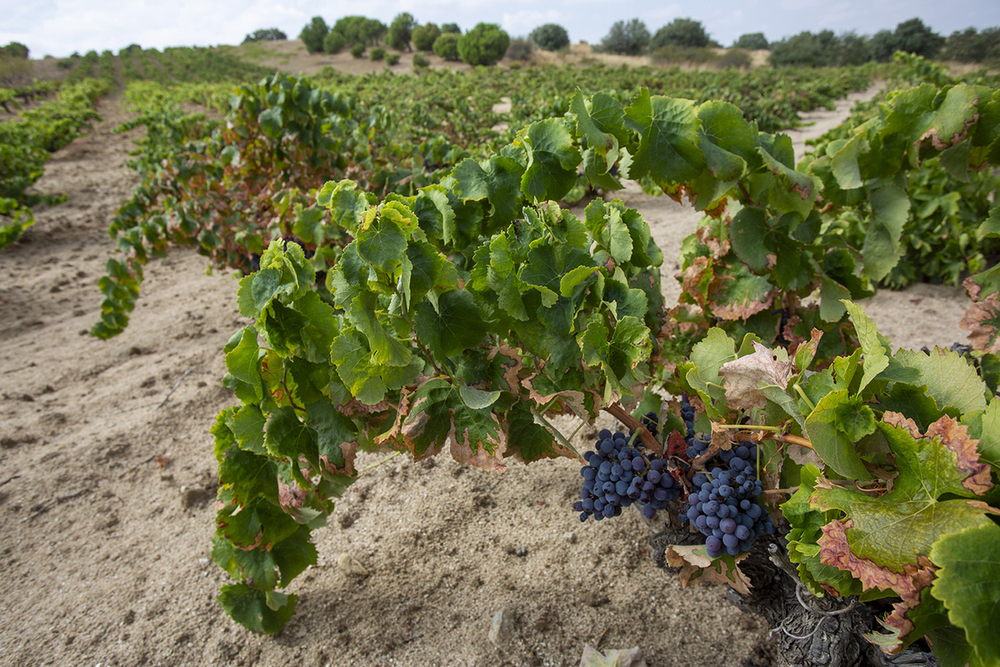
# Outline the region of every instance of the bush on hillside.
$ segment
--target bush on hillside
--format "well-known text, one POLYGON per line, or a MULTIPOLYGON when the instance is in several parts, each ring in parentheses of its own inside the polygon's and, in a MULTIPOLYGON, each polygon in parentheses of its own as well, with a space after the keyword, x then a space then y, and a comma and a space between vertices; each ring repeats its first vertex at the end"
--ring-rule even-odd
POLYGON ((552 23, 548 23, 534 29, 529 36, 530 40, 541 49, 549 51, 556 51, 568 47, 570 42, 568 34, 565 28, 560 25, 552 23))
POLYGON ((383 60, 385 56, 386 50, 382 47, 373 47, 369 53, 369 57, 371 61, 376 61, 383 60))
POLYGON ((457 23, 444 23, 441 27, 441 33, 451 33, 461 35, 461 30, 457 23))
POLYGON ((411 34, 413 46, 416 50, 427 52, 432 51, 434 42, 441 33, 440 27, 433 23, 427 24, 414 28, 411 34))
POLYGON ((628 22, 620 21, 615 22, 609 32, 602 40, 598 52, 626 55, 639 55, 646 52, 650 41, 650 34, 644 22, 635 17, 628 22))
POLYGON ((460 37, 457 46, 459 55, 464 62, 471 65, 492 65, 499 61, 505 54, 510 44, 510 36, 496 24, 479 23, 471 30, 460 37))
POLYGON ((460 35, 452 32, 443 32, 435 41, 433 47, 433 52, 440 57, 449 61, 459 61, 458 43, 461 37, 460 35))
POLYGON ((323 18, 319 16, 315 16, 302 30, 299 36, 306 48, 308 53, 317 53, 323 49, 323 42, 330 29, 323 18))
POLYGON ((360 58, 364 55, 365 49, 365 44, 357 43, 352 46, 350 50, 351 55, 355 58, 360 58))
POLYGON ((994 66, 1000 62, 1000 27, 985 28, 980 33, 973 26, 963 31, 955 31, 948 38, 940 55, 944 59, 968 63, 981 63, 994 66))
POLYGON ((414 67, 419 68, 425 68, 430 66, 431 62, 428 58, 421 53, 417 52, 419 53, 414 54, 412 62, 414 67))
POLYGON ((0 47, 0 56, 7 56, 17 58, 27 59, 29 54, 29 50, 27 46, 21 43, 12 41, 5 46, 0 47))
POLYGON ((251 33, 246 35, 243 41, 244 44, 259 41, 280 41, 287 40, 287 35, 282 31, 276 28, 270 28, 266 29, 259 29, 251 33))
POLYGON ((399 53, 386 53, 384 57, 386 64, 391 67, 396 65, 400 62, 401 54, 399 53))
POLYGON ((742 35, 732 44, 736 48, 754 50, 764 50, 769 49, 769 43, 765 36, 762 32, 748 33, 742 35))
POLYGON ((347 42, 346 38, 340 33, 331 30, 324 39, 323 44, 323 51, 329 54, 335 54, 340 52, 346 46, 347 42))
POLYGON ((701 22, 688 18, 677 18, 670 23, 660 28, 651 39, 649 48, 654 51, 665 46, 671 46, 693 48, 701 48, 708 47, 711 42, 709 36, 701 22))
POLYGON ((512 39, 505 55, 509 59, 517 61, 522 61, 526 60, 530 57, 533 50, 533 41, 523 38, 512 39))

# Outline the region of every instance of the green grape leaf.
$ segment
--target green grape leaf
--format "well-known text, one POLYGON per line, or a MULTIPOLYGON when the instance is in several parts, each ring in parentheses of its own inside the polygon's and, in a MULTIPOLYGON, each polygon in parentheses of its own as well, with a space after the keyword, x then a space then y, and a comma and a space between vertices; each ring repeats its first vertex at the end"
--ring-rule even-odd
POLYGON ((730 229, 730 238, 733 250, 741 260, 747 264, 753 272, 760 273, 768 268, 768 255, 775 252, 771 238, 772 230, 768 224, 765 211, 760 208, 747 206, 743 208, 734 216, 730 229))
POLYGON ((990 464, 1000 474, 1000 398, 994 397, 984 412, 967 414, 963 416, 962 423, 968 426, 970 436, 979 440, 978 449, 981 460, 990 464))
POLYGON ((690 356, 692 366, 686 373, 685 377, 690 386, 698 392, 705 405, 706 413, 714 420, 721 420, 725 411, 725 396, 724 381, 719 372, 723 364, 738 359, 734 343, 722 329, 713 326, 702 340, 693 347, 690 356))
POLYGON ((472 295, 467 291, 458 289, 445 292, 439 296, 437 312, 427 300, 418 304, 414 319, 414 325, 418 335, 441 361, 458 354, 465 350, 479 345, 488 330, 488 326, 472 295))
POLYGON ((763 145, 759 146, 758 150, 767 168, 775 177, 774 185, 769 190, 770 204, 783 213, 795 211, 805 218, 813 208, 821 185, 816 177, 796 171, 779 160, 776 155, 790 145, 790 139, 785 135, 777 135, 773 147, 774 155, 763 145))
POLYGON ((930 426, 926 434, 921 434, 914 422, 896 413, 886 413, 878 424, 895 456, 899 474, 890 493, 878 497, 826 483, 818 485, 810 500, 814 508, 823 511, 838 509, 843 511, 853 524, 845 533, 850 547, 847 553, 836 553, 835 545, 826 550, 825 562, 840 562, 850 569, 849 560, 869 561, 878 567, 901 574, 907 566, 918 566, 918 556, 928 557, 933 543, 943 535, 969 527, 987 524, 986 512, 1000 513, 979 500, 966 500, 986 492, 992 485, 989 480, 989 466, 979 462, 974 440, 968 438, 967 429, 946 415, 930 426))
POLYGON ((264 429, 266 418, 257 404, 247 404, 240 407, 226 422, 239 445, 243 449, 255 454, 264 455, 268 453, 264 445, 264 429))
POLYGON ((966 637, 982 665, 1000 664, 1000 606, 1000 527, 991 523, 944 535, 932 546, 931 559, 939 567, 931 594, 947 606, 949 620, 965 631, 966 637))
POLYGON ((927 396, 932 397, 940 409, 955 408, 961 415, 986 410, 986 387, 975 368, 956 352, 947 349, 935 347, 929 355, 919 351, 900 349, 892 356, 900 367, 916 371, 918 375, 910 384, 927 386, 927 396))
POLYGON ((834 153, 831 158, 831 169, 839 187, 845 190, 861 188, 863 184, 857 157, 862 153, 870 150, 867 140, 863 134, 856 134, 834 153))
POLYGON ((301 456, 313 462, 317 458, 316 445, 316 432, 299 419, 294 408, 287 406, 281 408, 269 417, 265 427, 265 446, 272 455, 291 461, 293 468, 301 456))
POLYGON ((396 270, 407 247, 407 239, 403 229, 395 221, 385 214, 387 209, 383 208, 383 213, 376 220, 357 235, 356 241, 358 254, 367 262, 383 273, 391 273, 396 270))
POLYGON ((320 401, 306 406, 307 424, 317 432, 317 443, 320 462, 328 473, 354 475, 354 458, 357 445, 357 427, 352 420, 345 416, 330 401, 320 401))
POLYGON ((996 238, 1000 237, 1000 206, 996 206, 991 209, 988 218, 982 222, 977 231, 977 235, 979 239, 992 238, 996 238))
POLYGON ((257 335, 253 327, 245 327, 238 345, 231 351, 225 355, 227 368, 230 374, 236 379, 249 386, 255 394, 258 402, 263 399, 262 379, 260 369, 260 360, 262 353, 257 344, 257 335))
POLYGON ((306 526, 300 526, 296 532, 273 546, 271 552, 281 575, 279 586, 285 587, 297 576, 303 572, 310 566, 317 564, 318 554, 316 547, 310 540, 311 530, 306 526))
POLYGON ((398 414, 397 427, 388 433, 385 439, 394 438, 397 430, 404 445, 417 461, 437 454, 447 441, 452 429, 452 418, 448 399, 451 393, 451 386, 448 381, 441 378, 431 378, 419 386, 413 394, 406 397, 398 414))
POLYGON ((278 493, 277 480, 277 467, 274 461, 268 457, 259 455, 235 447, 229 449, 219 462, 218 471, 219 483, 229 489, 234 499, 241 504, 245 504, 258 497, 263 497, 273 501, 277 500, 278 493))
POLYGON ((572 136, 562 119, 553 118, 531 123, 522 139, 528 151, 529 163, 521 179, 521 190, 528 199, 537 202, 548 200, 557 201, 563 198, 574 186, 577 179, 576 168, 582 160, 582 156, 573 144, 572 136))
POLYGON ((526 463, 548 458, 555 458, 574 455, 573 453, 558 445, 550 431, 536 422, 534 416, 526 402, 520 401, 510 410, 508 432, 507 455, 512 456, 526 463))
POLYGON ((849 396, 847 390, 838 390, 828 394, 817 403, 815 408, 806 418, 805 427, 817 455, 829 466, 838 473, 848 479, 867 480, 871 478, 858 453, 855 443, 863 437, 875 431, 875 423, 874 414, 859 396, 849 396))
POLYGON ((473 409, 462 400, 451 400, 453 426, 450 434, 452 443, 451 454, 456 461, 481 468, 493 472, 504 472, 506 468, 502 461, 506 444, 506 435, 500 425, 498 417, 489 409, 473 409))
POLYGON ((698 177, 706 165, 699 147, 698 130, 701 122, 696 114, 693 102, 689 101, 658 96, 651 98, 648 89, 643 88, 637 96, 633 97, 633 104, 625 110, 628 125, 640 134, 640 141, 629 169, 629 177, 636 180, 649 176, 658 184, 684 183, 698 177))
POLYGON ((267 593, 244 584, 240 583, 223 586, 217 600, 229 616, 242 625, 253 632, 272 634, 279 632, 293 615, 297 599, 295 595, 287 595, 287 603, 274 610, 269 606, 267 593))
POLYGON ((856 389, 859 393, 880 373, 888 367, 890 362, 883 339, 878 333, 874 323, 867 315, 861 307, 850 301, 843 301, 845 306, 850 315, 856 330, 863 354, 863 365, 864 371, 860 386, 856 389))
POLYGON ((619 397, 641 395, 640 383, 646 378, 641 366, 649 357, 652 348, 649 331, 640 319, 628 316, 619 320, 611 332, 600 315, 595 315, 576 339, 582 354, 584 363, 591 368, 602 368, 609 379, 607 400, 615 393, 619 397))
POLYGON ((864 259, 864 275, 875 281, 882 280, 897 263, 903 251, 900 241, 904 225, 908 220, 910 200, 905 187, 898 182, 888 182, 867 189, 871 208, 871 216, 868 222, 868 229, 862 252, 864 259))

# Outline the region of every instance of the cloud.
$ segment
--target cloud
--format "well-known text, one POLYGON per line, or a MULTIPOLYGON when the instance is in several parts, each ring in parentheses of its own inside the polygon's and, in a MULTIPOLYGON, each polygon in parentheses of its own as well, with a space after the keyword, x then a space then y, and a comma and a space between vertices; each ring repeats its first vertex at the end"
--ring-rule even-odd
POLYGON ((512 36, 525 36, 538 26, 548 23, 559 23, 560 14, 557 10, 551 9, 546 11, 524 10, 514 13, 503 13, 501 23, 502 28, 512 36))

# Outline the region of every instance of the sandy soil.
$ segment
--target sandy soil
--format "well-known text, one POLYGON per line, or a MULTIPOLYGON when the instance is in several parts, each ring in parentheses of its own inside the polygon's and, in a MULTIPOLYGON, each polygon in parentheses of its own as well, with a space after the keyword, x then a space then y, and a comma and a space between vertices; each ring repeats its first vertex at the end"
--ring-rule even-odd
MULTIPOLYGON (((53 157, 37 190, 69 194, 66 204, 37 211, 37 223, 21 242, 0 252, 0 542, 4 575, 0 580, 0 665, 577 665, 585 643, 607 648, 640 647, 651 667, 736 665, 766 633, 762 623, 730 607, 721 588, 682 589, 676 577, 654 566, 647 545, 648 529, 636 512, 612 521, 580 523, 570 506, 580 489, 576 463, 568 460, 510 467, 500 476, 443 460, 415 464, 404 455, 365 472, 316 536, 321 560, 290 588, 301 597, 295 617, 278 637, 255 637, 229 620, 213 600, 227 576, 210 561, 216 469, 209 430, 216 413, 236 400, 219 384, 225 368, 220 348, 244 322, 235 309, 236 280, 225 272, 206 275, 204 259, 185 249, 150 264, 138 307, 125 334, 105 343, 84 335, 99 313, 97 282, 113 247, 105 228, 137 180, 124 166, 131 137, 111 131, 126 118, 114 103, 104 102, 102 123, 53 157), (511 620, 511 632, 498 648, 488 640, 492 616, 505 608, 511 620), (336 565, 341 553, 351 554, 369 571, 366 577, 346 576, 336 565)), ((963 338, 957 326, 965 299, 954 289, 919 286, 904 293, 878 295, 868 309, 889 337, 907 345, 948 344, 963 338)), ((623 199, 643 211, 668 259, 664 271, 667 288, 681 241, 699 220, 688 208, 629 189, 623 199)), ((383 455, 360 456, 360 469, 378 462, 383 455)))

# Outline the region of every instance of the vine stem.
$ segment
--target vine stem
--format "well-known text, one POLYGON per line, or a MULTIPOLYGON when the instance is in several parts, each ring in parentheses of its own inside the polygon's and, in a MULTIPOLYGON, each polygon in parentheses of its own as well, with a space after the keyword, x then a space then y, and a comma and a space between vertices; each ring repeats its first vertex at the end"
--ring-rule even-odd
POLYGON ((531 410, 532 415, 548 429, 564 447, 575 453, 581 459, 580 455, 565 436, 541 413, 536 408, 532 407, 531 410))
POLYGON ((809 407, 811 412, 815 409, 815 405, 810 400, 803 389, 799 384, 795 384, 794 389, 800 397, 809 407))
POLYGON ((790 444, 793 444, 801 446, 811 450, 815 450, 813 446, 809 440, 801 437, 790 434, 780 434, 779 439, 790 444))
POLYGON ((395 458, 403 453, 402 451, 396 451, 396 452, 384 459, 361 470, 361 473, 368 471, 382 465, 395 458))
POLYGON ((637 420, 629 414, 621 404, 617 402, 602 408, 608 413, 630 428, 633 432, 638 434, 644 445, 655 452, 659 455, 663 455, 663 450, 661 446, 648 430, 637 420))
POLYGON ((734 424, 715 424, 716 428, 730 430, 757 430, 778 432, 782 430, 782 428, 778 426, 752 425, 734 424))

